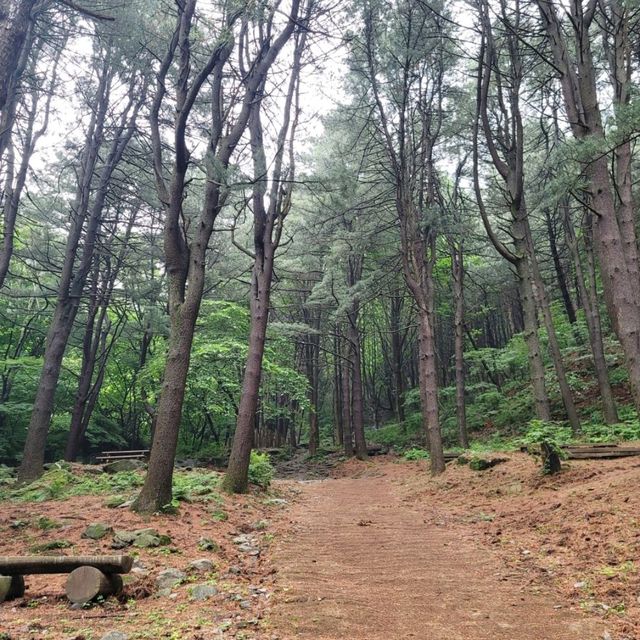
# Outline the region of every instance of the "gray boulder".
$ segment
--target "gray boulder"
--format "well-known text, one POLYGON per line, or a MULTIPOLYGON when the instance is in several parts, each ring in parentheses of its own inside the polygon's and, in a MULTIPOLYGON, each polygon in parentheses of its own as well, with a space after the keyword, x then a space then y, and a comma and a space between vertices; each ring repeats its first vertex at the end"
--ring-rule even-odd
POLYGON ((199 559, 195 560, 190 563, 188 568, 200 572, 209 572, 213 570, 215 566, 211 560, 204 558, 206 559, 199 559))
POLYGON ((108 534, 113 532, 113 528, 108 525, 101 523, 93 523, 88 525, 81 537, 96 540, 102 539, 108 534))
POLYGON ((99 639, 102 640, 129 640, 129 635, 123 632, 117 631, 109 631, 99 639))
POLYGON ((214 596, 218 593, 218 589, 215 586, 207 584, 202 584, 196 585, 191 589, 191 599, 197 601, 203 601, 208 599, 214 596))
POLYGON ((104 472, 111 474, 122 472, 128 472, 138 470, 144 468, 145 464, 141 460, 129 459, 125 459, 123 460, 118 460, 105 464, 102 468, 104 472))
POLYGON ((177 586, 183 582, 186 578, 186 573, 177 569, 171 568, 161 571, 156 580, 156 588, 160 591, 177 586))

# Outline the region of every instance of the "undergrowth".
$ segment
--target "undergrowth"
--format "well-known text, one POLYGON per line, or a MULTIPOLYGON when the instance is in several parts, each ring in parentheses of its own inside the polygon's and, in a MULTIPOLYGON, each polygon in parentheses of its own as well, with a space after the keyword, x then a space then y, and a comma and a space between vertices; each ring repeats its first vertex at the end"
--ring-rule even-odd
MULTIPOLYGON (((74 496, 91 495, 113 495, 133 493, 143 484, 144 476, 136 472, 122 472, 114 474, 75 474, 68 470, 56 465, 36 481, 23 487, 16 488, 9 486, 0 487, 0 500, 9 500, 21 502, 41 502, 49 500, 63 500, 74 496)), ((210 472, 189 471, 191 472, 174 472, 173 485, 174 498, 179 501, 191 501, 204 498, 216 493, 220 480, 220 475, 210 472)))

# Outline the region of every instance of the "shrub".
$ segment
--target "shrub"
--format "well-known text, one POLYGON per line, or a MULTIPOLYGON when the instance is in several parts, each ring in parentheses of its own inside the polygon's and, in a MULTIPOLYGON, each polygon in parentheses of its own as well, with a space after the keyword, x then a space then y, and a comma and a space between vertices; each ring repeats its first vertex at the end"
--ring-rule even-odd
POLYGON ((570 428, 561 423, 544 421, 536 419, 529 421, 529 425, 521 441, 523 445, 540 445, 544 443, 548 444, 552 450, 559 454, 563 453, 562 452, 561 446, 568 443, 572 440, 572 434, 570 428))
POLYGON ((429 452, 423 449, 417 448, 411 448, 406 451, 403 455, 404 459, 410 461, 428 459, 429 457, 429 452))
POLYGON ((636 419, 610 425, 599 423, 584 423, 582 426, 582 432, 589 442, 604 442, 615 441, 640 440, 640 422, 636 419))
POLYGON ((274 469, 270 461, 269 455, 266 453, 260 453, 256 451, 252 451, 251 454, 248 477, 251 483, 259 486, 264 489, 268 488, 274 475, 274 469))

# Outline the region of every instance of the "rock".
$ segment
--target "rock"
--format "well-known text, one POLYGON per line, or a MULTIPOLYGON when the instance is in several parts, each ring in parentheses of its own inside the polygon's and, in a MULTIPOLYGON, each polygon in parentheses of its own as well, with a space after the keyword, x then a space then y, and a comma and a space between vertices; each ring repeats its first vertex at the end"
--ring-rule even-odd
POLYGON ((258 556, 260 553, 260 549, 257 547, 247 543, 245 543, 238 546, 238 550, 251 556, 258 556))
POLYGON ((121 472, 128 472, 141 469, 145 466, 143 461, 132 459, 126 459, 122 460, 118 460, 105 464, 102 468, 105 473, 113 474, 121 472))
POLYGON ((198 466, 198 461, 194 459, 185 459, 183 460, 179 460, 175 462, 175 467, 186 470, 191 470, 198 466))
POLYGON ((171 589, 169 588, 164 588, 157 591, 156 596, 161 597, 169 597, 172 593, 171 589))
POLYGON ((263 531, 267 529, 269 525, 270 524, 268 520, 263 520, 258 521, 252 525, 252 529, 255 531, 263 531))
POLYGON ((15 476, 15 469, 14 469, 3 464, 1 465, 0 466, 0 478, 11 478, 15 476))
POLYGON ((215 586, 207 584, 201 584, 197 585, 194 585, 191 591, 191 599, 197 601, 204 601, 218 594, 218 590, 215 586))
POLYGON ((215 565, 211 560, 205 559, 198 559, 193 561, 189 565, 189 569, 192 569, 196 571, 203 572, 209 572, 213 570, 215 565))
POLYGON ((107 508, 115 508, 119 507, 126 502, 126 497, 119 495, 111 496, 104 503, 107 508))
POLYGON ((242 569, 240 567, 236 566, 230 566, 228 570, 228 573, 234 575, 239 575, 242 573, 242 569))
POLYGON ((129 640, 129 635, 123 632, 117 631, 109 631, 99 639, 102 640, 129 640))
POLYGON ((143 529, 135 530, 131 532, 134 537, 135 538, 136 538, 143 535, 150 535, 159 537, 160 535, 156 529, 152 528, 145 528, 143 529))
POLYGON ((198 544, 198 548, 203 551, 209 551, 218 552, 220 549, 219 545, 211 539, 203 537, 199 540, 198 544))
POLYGON ((69 471, 72 469, 71 465, 68 461, 61 460, 60 461, 51 463, 47 463, 43 465, 43 470, 48 471, 54 469, 63 469, 69 471))
POLYGON ((272 498, 265 501, 265 504, 270 505, 284 505, 288 504, 288 501, 284 499, 280 498, 272 498))
POLYGON ((62 539, 60 540, 55 540, 45 543, 34 545, 29 549, 34 553, 42 553, 55 550, 68 548, 73 547, 73 543, 67 540, 62 539))
POLYGON ((84 474, 93 475, 101 475, 103 472, 102 466, 98 465, 88 465, 88 464, 82 466, 82 471, 84 474))
MULTIPOLYGON (((122 530, 116 530, 114 536, 114 543, 122 544, 123 546, 127 546, 133 543, 136 538, 136 533, 122 530)), ((116 548, 122 548, 121 546, 116 548)))
POLYGON ((242 600, 239 602, 239 606, 243 609, 250 609, 252 605, 252 604, 250 601, 246 600, 242 600))
POLYGON ((156 579, 156 586, 158 590, 170 589, 182 583, 187 578, 186 573, 174 568, 162 570, 156 579))
POLYGON ((160 537, 148 533, 144 533, 136 537, 132 545, 139 548, 148 548, 157 547, 161 545, 161 541, 160 537))
POLYGON ((469 461, 469 466, 472 470, 479 471, 483 471, 505 462, 509 460, 506 458, 495 458, 487 459, 479 458, 475 458, 469 461))
POLYGON ((85 531, 82 533, 81 537, 84 538, 96 540, 102 539, 104 537, 108 534, 113 532, 113 528, 108 525, 101 523, 92 523, 86 527, 85 531))
POLYGON ((131 532, 119 530, 115 532, 114 540, 111 546, 115 549, 121 549, 127 546, 132 545, 139 548, 146 548, 157 547, 171 542, 170 537, 158 533, 158 531, 152 528, 147 528, 131 532))

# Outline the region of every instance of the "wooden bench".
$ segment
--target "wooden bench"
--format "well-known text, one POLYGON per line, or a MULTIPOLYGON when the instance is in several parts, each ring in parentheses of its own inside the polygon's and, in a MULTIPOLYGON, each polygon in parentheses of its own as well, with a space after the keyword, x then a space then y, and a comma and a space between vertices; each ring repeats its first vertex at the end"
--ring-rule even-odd
POLYGON ((115 451, 103 451, 100 455, 96 457, 96 460, 101 463, 105 463, 129 459, 144 460, 148 458, 150 451, 148 448, 143 450, 115 451))
POLYGON ((23 597, 25 589, 24 575, 43 574, 60 574, 69 573, 65 589, 67 597, 74 603, 84 604, 99 596, 104 596, 121 593, 123 585, 121 575, 130 571, 133 564, 133 557, 124 555, 112 556, 0 556, 0 601, 23 597))
POLYGON ((596 444, 568 445, 562 447, 565 452, 568 459, 608 459, 635 456, 640 456, 640 447, 634 447, 626 445, 619 445, 616 443, 594 443, 596 444))

